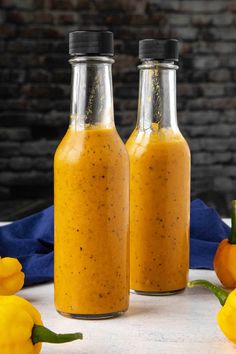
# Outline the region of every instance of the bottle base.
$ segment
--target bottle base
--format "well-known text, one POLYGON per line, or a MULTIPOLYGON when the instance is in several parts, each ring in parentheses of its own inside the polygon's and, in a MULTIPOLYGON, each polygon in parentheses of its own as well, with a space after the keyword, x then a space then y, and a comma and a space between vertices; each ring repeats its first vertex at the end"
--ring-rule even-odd
POLYGON ((130 290, 133 294, 149 296, 168 296, 177 294, 184 291, 185 289, 186 288, 182 288, 180 289, 168 291, 156 291, 158 292, 152 291, 144 291, 132 289, 130 290))
POLYGON ((101 314, 76 314, 68 313, 57 310, 58 313, 63 316, 69 318, 81 320, 98 320, 109 319, 118 317, 122 315, 126 312, 126 310, 109 313, 101 314))

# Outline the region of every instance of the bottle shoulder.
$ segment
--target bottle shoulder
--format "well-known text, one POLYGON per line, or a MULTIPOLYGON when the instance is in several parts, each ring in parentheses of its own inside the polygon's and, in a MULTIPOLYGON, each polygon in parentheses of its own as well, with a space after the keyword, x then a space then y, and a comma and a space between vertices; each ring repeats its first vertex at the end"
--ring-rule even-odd
POLYGON ((77 160, 81 158, 94 159, 111 159, 115 154, 128 159, 128 154, 124 144, 115 128, 103 129, 86 129, 77 131, 69 128, 65 135, 58 146, 56 151, 54 161, 63 160, 77 160))
POLYGON ((190 150, 187 141, 179 130, 173 130, 170 128, 161 128, 157 130, 153 131, 154 130, 149 129, 145 131, 135 128, 126 143, 126 145, 129 155, 135 154, 146 153, 155 151, 166 151, 176 149, 181 149, 186 152, 187 155, 190 155, 190 150))

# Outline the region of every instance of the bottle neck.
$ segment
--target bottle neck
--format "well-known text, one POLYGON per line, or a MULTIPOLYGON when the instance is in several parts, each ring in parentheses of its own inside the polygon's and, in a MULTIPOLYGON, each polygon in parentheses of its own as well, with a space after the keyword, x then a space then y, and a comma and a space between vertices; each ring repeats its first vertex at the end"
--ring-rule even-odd
POLYGON ((138 107, 138 113, 137 128, 142 131, 150 129, 153 130, 161 128, 170 128, 174 131, 178 132, 176 101, 176 70, 178 67, 171 62, 144 61, 139 67, 140 71, 139 102, 138 107))
POLYGON ((81 130, 87 127, 91 127, 100 126, 109 128, 114 126, 113 95, 111 66, 114 60, 108 57, 90 56, 84 56, 82 57, 76 57, 70 60, 72 67, 72 85, 71 108, 71 116, 70 126, 76 130, 81 130))

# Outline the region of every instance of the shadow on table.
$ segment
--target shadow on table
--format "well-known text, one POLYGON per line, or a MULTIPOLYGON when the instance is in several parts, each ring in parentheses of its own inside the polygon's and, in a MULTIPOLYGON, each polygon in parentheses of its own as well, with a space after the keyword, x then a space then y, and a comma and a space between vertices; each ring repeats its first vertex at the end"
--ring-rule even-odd
POLYGON ((144 306, 136 304, 131 303, 127 312, 125 315, 126 317, 130 317, 137 316, 150 313, 153 313, 154 310, 153 307, 147 308, 147 306, 144 307, 144 306))

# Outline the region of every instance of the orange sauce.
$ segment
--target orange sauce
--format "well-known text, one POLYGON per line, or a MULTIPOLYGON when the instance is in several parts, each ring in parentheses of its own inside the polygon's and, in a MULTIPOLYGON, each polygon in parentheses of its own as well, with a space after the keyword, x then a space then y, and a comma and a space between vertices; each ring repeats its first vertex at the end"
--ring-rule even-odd
POLYGON ((112 128, 100 127, 88 127, 78 132, 70 127, 56 151, 54 165, 55 193, 55 303, 57 310, 63 313, 89 315, 114 313, 127 310, 129 301, 129 164, 127 151, 116 130, 112 128))
POLYGON ((151 292, 168 292, 182 289, 186 287, 189 264, 189 230, 190 186, 190 154, 188 146, 181 134, 170 129, 157 129, 154 123, 155 130, 149 130, 145 132, 135 130, 126 144, 130 158, 130 193, 131 199, 130 214, 131 260, 131 288, 138 291, 151 292))

